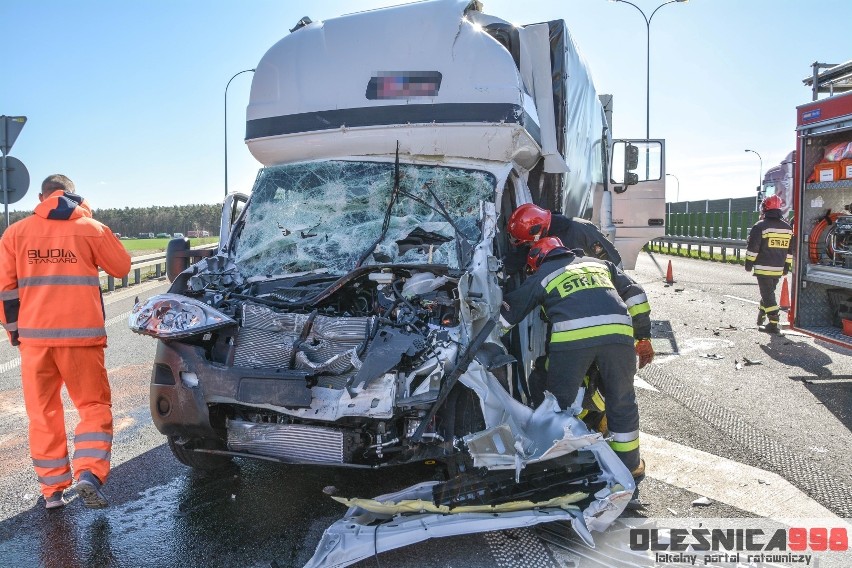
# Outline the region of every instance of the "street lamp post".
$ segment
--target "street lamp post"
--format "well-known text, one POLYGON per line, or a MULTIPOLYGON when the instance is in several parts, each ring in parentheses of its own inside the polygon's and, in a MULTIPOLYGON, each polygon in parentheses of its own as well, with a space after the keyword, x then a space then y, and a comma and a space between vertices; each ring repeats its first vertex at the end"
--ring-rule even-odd
POLYGON ((673 174, 668 174, 667 172, 666 176, 672 177, 677 181, 677 185, 676 202, 679 202, 679 181, 678 177, 673 174))
POLYGON ((757 155, 759 159, 759 175, 758 192, 761 190, 762 186, 762 158, 759 153, 753 150, 747 149, 744 151, 753 153, 757 155))
POLYGON ((225 174, 225 195, 227 198, 228 192, 228 147, 227 124, 227 96, 228 88, 235 77, 241 74, 249 72, 255 72, 255 69, 247 69, 234 74, 228 82, 225 89, 224 98, 224 113, 225 135, 224 133, 225 141, 225 147, 224 160, 225 164, 224 168, 225 174))
POLYGON ((660 5, 652 12, 650 17, 646 16, 643 10, 628 0, 611 0, 609 1, 619 2, 631 5, 639 11, 645 20, 646 26, 646 116, 646 139, 650 139, 649 129, 650 119, 650 25, 653 17, 659 9, 666 5, 674 3, 685 3, 689 0, 670 0, 660 5))

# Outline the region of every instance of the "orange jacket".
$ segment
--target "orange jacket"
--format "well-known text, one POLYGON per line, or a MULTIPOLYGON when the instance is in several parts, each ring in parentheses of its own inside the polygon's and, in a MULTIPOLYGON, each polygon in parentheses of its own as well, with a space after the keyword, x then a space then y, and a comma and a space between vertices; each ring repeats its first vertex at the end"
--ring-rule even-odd
POLYGON ((35 214, 8 227, 0 240, 0 319, 14 346, 21 342, 31 345, 52 346, 79 346, 106 345, 105 316, 98 273, 100 268, 118 279, 130 271, 130 255, 108 227, 93 219, 87 202, 80 196, 59 190, 44 199, 35 209, 35 214))

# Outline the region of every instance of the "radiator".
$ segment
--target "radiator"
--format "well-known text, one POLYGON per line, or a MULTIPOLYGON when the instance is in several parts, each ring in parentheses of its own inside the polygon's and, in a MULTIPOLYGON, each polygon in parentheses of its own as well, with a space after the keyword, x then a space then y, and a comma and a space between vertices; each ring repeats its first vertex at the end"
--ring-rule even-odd
POLYGON ((341 431, 329 428, 300 425, 292 425, 257 423, 233 420, 227 422, 228 440, 229 450, 282 459, 286 461, 301 462, 344 463, 344 437, 341 431))

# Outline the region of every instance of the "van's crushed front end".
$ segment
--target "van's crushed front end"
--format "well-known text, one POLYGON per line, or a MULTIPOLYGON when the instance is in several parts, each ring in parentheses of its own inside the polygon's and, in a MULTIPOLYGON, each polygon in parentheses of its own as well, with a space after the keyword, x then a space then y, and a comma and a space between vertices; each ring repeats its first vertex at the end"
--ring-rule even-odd
MULTIPOLYGON (((235 455, 291 463, 372 468, 434 459, 447 465, 449 480, 374 500, 353 500, 345 524, 332 526, 320 546, 315 564, 345 565, 366 555, 364 532, 353 529, 412 514, 433 526, 465 532, 570 518, 583 536, 606 527, 623 510, 634 489, 633 478, 600 436, 576 417, 581 408, 561 410, 551 396, 533 411, 512 390, 513 366, 524 356, 507 352, 494 325, 502 299, 497 277, 501 265, 494 252, 502 184, 495 173, 473 167, 337 160, 273 166, 262 169, 250 199, 219 252, 178 275, 169 292, 137 304, 129 320, 132 330, 160 338, 151 383, 152 419, 179 460, 194 467, 215 469, 235 455), (472 523, 461 526, 446 513, 464 514, 472 523)), ((411 533, 389 542, 385 549, 423 539, 411 533)))

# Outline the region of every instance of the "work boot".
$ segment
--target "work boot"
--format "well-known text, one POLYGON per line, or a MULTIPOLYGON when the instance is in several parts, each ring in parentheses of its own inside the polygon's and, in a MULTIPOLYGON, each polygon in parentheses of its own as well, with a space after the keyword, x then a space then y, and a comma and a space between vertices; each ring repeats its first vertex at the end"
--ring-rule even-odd
POLYGON ((64 490, 59 490, 48 496, 44 496, 45 504, 45 509, 51 509, 60 508, 67 504, 64 498, 64 490))
POLYGON ((631 471, 631 474, 637 484, 644 479, 645 475, 645 460, 640 458, 640 464, 636 468, 631 471))
POLYGON ((96 509, 108 507, 108 503, 102 491, 102 484, 95 475, 88 471, 84 471, 79 474, 76 489, 78 494, 87 508, 96 509))
POLYGON ((771 334, 780 334, 780 329, 777 322, 771 321, 766 325, 758 329, 763 332, 771 334))

